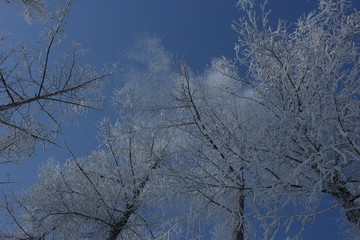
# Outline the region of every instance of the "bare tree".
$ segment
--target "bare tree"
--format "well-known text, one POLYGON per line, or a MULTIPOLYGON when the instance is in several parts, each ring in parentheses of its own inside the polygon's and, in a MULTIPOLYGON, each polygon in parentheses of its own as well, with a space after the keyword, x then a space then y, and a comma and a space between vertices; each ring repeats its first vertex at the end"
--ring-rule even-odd
MULTIPOLYGON (((68 1, 66 5, 58 10, 54 16, 50 26, 43 34, 43 39, 35 49, 29 50, 22 44, 6 49, 6 38, 2 39, 0 58, 0 125, 1 129, 0 144, 1 163, 5 163, 25 159, 33 154, 36 143, 48 143, 55 144, 54 139, 61 129, 62 117, 65 113, 73 110, 78 113, 87 108, 98 109, 102 99, 100 91, 104 83, 103 79, 112 74, 112 70, 106 69, 99 71, 89 65, 82 64, 80 58, 85 52, 79 43, 73 43, 69 50, 61 50, 64 54, 59 56, 56 48, 65 36, 64 28, 66 17, 72 1, 68 1)), ((26 4, 38 4, 42 5, 42 1, 26 1, 26 4)))
POLYGON ((323 213, 340 207, 355 229, 359 229, 359 150, 359 63, 359 12, 351 7, 347 1, 320 1, 318 9, 298 21, 293 30, 289 30, 285 22, 281 21, 275 30, 268 26, 268 14, 265 2, 261 7, 260 19, 249 0, 242 5, 247 17, 241 18, 234 28, 239 34, 239 42, 237 46, 238 62, 248 69, 248 75, 242 76, 231 61, 224 59, 215 61, 212 68, 222 75, 218 76, 211 71, 201 76, 196 76, 184 65, 180 66, 179 74, 183 80, 178 86, 178 92, 175 96, 175 107, 183 110, 172 124, 187 133, 184 156, 177 160, 180 164, 172 169, 181 169, 175 176, 183 182, 183 187, 199 193, 198 198, 203 198, 203 205, 213 206, 211 216, 218 214, 214 209, 222 209, 233 218, 226 231, 226 224, 221 223, 225 228, 225 235, 234 239, 246 239, 256 237, 257 231, 251 228, 253 221, 265 229, 260 238, 274 239, 283 226, 286 233, 296 222, 303 226, 292 238, 300 237, 306 223, 323 213), (324 208, 319 206, 327 200, 326 195, 334 200, 324 208))
MULTIPOLYGON (((142 101, 143 95, 139 95, 124 88, 119 99, 124 102, 129 102, 129 108, 124 107, 118 121, 114 125, 107 119, 103 120, 100 127, 101 148, 80 159, 74 156, 63 165, 51 160, 41 169, 38 181, 27 193, 6 198, 5 205, 7 214, 12 220, 12 228, 0 236, 4 237, 19 239, 25 238, 34 239, 46 237, 73 239, 85 238, 92 239, 172 239, 173 233, 178 227, 178 216, 174 210, 169 208, 169 201, 171 191, 167 191, 170 185, 162 171, 165 163, 169 161, 173 137, 168 129, 164 129, 145 126, 153 126, 162 118, 160 113, 147 113, 138 108, 141 104, 135 101, 142 101), (164 208, 168 208, 165 215, 164 208)), ((155 47, 150 38, 148 44, 155 47)))
POLYGON ((28 23, 32 23, 36 21, 39 21, 44 22, 50 20, 51 16, 51 13, 46 5, 46 0, 4 0, 5 3, 10 3, 12 2, 17 3, 22 5, 23 9, 22 13, 21 13, 24 18, 28 23))
POLYGON ((268 24, 268 13, 264 4, 260 7, 262 17, 258 18, 252 1, 238 2, 247 15, 233 27, 240 34, 237 49, 238 58, 234 61, 224 58, 215 59, 203 74, 194 74, 183 62, 176 66, 176 73, 172 72, 171 60, 156 38, 144 38, 137 46, 140 53, 129 54, 133 60, 141 62, 145 70, 136 70, 127 75, 128 82, 115 93, 114 102, 120 113, 120 122, 103 132, 105 149, 89 154, 84 160, 75 158, 62 168, 53 163, 44 168, 39 182, 24 200, 19 199, 25 214, 20 218, 8 207, 10 215, 19 220, 18 226, 21 233, 38 237, 45 233, 58 234, 69 233, 69 237, 95 237, 106 234, 108 239, 125 238, 171 238, 194 239, 209 236, 219 239, 275 239, 281 231, 293 239, 299 239, 307 223, 319 215, 336 208, 342 209, 347 220, 355 229, 359 228, 360 179, 359 148, 360 105, 359 96, 360 81, 359 48, 360 18, 359 11, 352 9, 347 1, 320 1, 317 9, 299 20, 291 30, 282 20, 274 30, 268 24), (152 221, 153 208, 145 208, 160 203, 164 204, 158 210, 163 217, 152 221), (38 225, 45 230, 36 235, 31 235, 25 224, 38 225), (249 71, 243 76, 237 67, 238 63, 249 71), (292 235, 289 231, 294 226, 299 228, 292 235), (173 205, 178 207, 177 211, 171 212, 173 205), (50 197, 42 192, 55 193, 50 197), (64 228, 74 227, 70 233, 64 228), (181 233, 176 232, 183 223, 181 233), (173 236, 168 235, 175 228, 173 236), (74 188, 80 183, 82 188, 74 188))
POLYGON ((234 28, 239 34, 238 61, 249 69, 247 76, 242 76, 231 61, 224 59, 214 61, 212 68, 203 75, 194 75, 184 64, 180 64, 173 99, 169 99, 173 104, 164 109, 177 109, 176 114, 167 110, 168 118, 162 125, 179 129, 181 133, 177 132, 179 151, 176 160, 169 168, 180 189, 194 192, 194 213, 203 211, 204 215, 217 216, 220 209, 230 220, 228 224, 220 223, 223 227, 220 239, 233 234, 234 239, 246 239, 257 233, 251 227, 251 222, 255 222, 264 228, 261 238, 274 239, 282 226, 286 233, 296 222, 302 225, 299 232, 291 237, 297 238, 301 235, 306 223, 323 213, 336 208, 342 208, 348 222, 359 228, 359 133, 359 41, 359 12, 351 7, 347 1, 320 1, 318 9, 298 21, 293 30, 289 30, 282 20, 274 31, 268 24, 268 13, 265 5, 261 6, 262 17, 258 18, 251 4, 243 5, 248 18, 240 19, 234 28), (325 201, 328 207, 320 207, 325 201), (334 200, 329 204, 328 196, 334 200))
POLYGON ((104 119, 101 129, 103 146, 101 150, 95 151, 82 158, 73 157, 63 166, 53 160, 49 161, 40 171, 38 183, 29 189, 28 193, 23 196, 17 196, 15 206, 9 202, 7 206, 8 212, 16 221, 18 229, 17 239, 38 239, 43 236, 58 238, 75 239, 85 238, 90 239, 154 239, 159 236, 159 232, 152 232, 160 227, 161 223, 157 218, 163 218, 158 214, 149 215, 146 210, 158 211, 161 204, 163 193, 160 189, 163 184, 161 176, 156 173, 168 156, 168 142, 165 137, 166 132, 141 131, 119 123, 112 125, 104 119), (17 214, 19 210, 23 211, 20 218, 17 214))
MULTIPOLYGON (((340 206, 343 210, 348 221, 359 229, 360 206, 359 177, 359 127, 360 123, 359 112, 360 106, 359 97, 359 44, 360 24, 359 11, 352 8, 348 1, 319 1, 318 9, 299 19, 293 31, 289 31, 285 22, 281 21, 274 30, 268 24, 268 13, 264 2, 262 9, 262 18, 258 21, 254 9, 246 8, 248 19, 243 18, 233 27, 239 34, 238 53, 240 62, 248 66, 249 74, 240 81, 251 86, 262 99, 261 103, 273 112, 278 120, 268 127, 269 138, 259 142, 265 147, 258 154, 277 162, 277 166, 286 166, 287 171, 276 172, 272 178, 286 180, 300 186, 299 191, 304 192, 307 214, 302 214, 305 220, 317 215, 315 210, 319 203, 318 199, 325 193, 336 201, 333 207, 340 206)), ((281 223, 281 218, 277 218, 273 224, 281 223)))

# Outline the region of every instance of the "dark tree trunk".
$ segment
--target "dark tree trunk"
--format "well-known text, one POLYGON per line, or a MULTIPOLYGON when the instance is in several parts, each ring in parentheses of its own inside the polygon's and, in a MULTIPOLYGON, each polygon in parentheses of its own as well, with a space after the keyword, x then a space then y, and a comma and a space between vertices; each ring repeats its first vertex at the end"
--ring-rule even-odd
POLYGON ((239 202, 239 210, 237 214, 235 223, 234 230, 231 240, 245 240, 244 225, 244 216, 245 200, 243 195, 240 195, 239 202))
POLYGON ((241 188, 240 188, 235 196, 238 201, 238 207, 235 218, 233 234, 231 240, 245 240, 245 230, 244 226, 245 222, 244 223, 245 203, 245 197, 242 190, 244 187, 244 179, 242 171, 244 169, 242 168, 238 170, 241 172, 237 175, 237 178, 240 184, 241 188))
POLYGON ((135 206, 132 204, 128 204, 126 207, 125 211, 124 211, 122 216, 119 219, 114 225, 109 233, 107 240, 115 240, 124 229, 126 226, 132 214, 133 214, 135 210, 135 206))
POLYGON ((341 181, 337 174, 332 180, 332 182, 328 184, 328 188, 325 192, 329 194, 338 201, 343 209, 345 214, 348 221, 353 224, 359 229, 360 229, 360 205, 356 203, 360 197, 360 195, 355 196, 346 188, 345 183, 346 182, 341 181))

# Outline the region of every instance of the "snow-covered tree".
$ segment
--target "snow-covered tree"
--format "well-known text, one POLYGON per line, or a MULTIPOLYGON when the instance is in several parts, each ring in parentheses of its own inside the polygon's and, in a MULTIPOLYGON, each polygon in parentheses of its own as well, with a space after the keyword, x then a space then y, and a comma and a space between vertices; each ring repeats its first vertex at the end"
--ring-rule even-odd
POLYGON ((21 14, 28 23, 32 23, 36 21, 44 22, 50 20, 51 16, 51 13, 46 5, 46 0, 4 0, 5 3, 12 3, 12 2, 21 4, 23 8, 23 9, 21 14))
POLYGON ((149 67, 151 74, 144 70, 145 77, 141 72, 129 72, 127 76, 128 80, 123 89, 117 91, 114 101, 116 108, 120 111, 119 120, 113 125, 108 118, 101 121, 99 134, 100 144, 99 150, 92 152, 84 157, 68 159, 65 164, 61 164, 52 159, 47 162, 40 170, 37 184, 32 187, 24 194, 5 198, 5 204, 8 216, 13 219, 13 228, 8 228, 0 236, 10 239, 39 239, 43 238, 70 239, 180 239, 183 234, 178 234, 187 214, 182 214, 184 207, 175 203, 186 200, 185 195, 173 190, 171 180, 166 170, 174 153, 173 142, 177 140, 170 128, 162 128, 155 125, 162 122, 163 117, 162 110, 157 111, 150 108, 161 104, 155 97, 149 94, 143 94, 141 82, 131 81, 137 79, 146 79, 150 82, 158 80, 167 73, 167 68, 154 68, 154 59, 143 58, 138 62, 136 58, 140 52, 145 56, 149 54, 157 54, 156 60, 164 63, 170 60, 159 44, 158 39, 145 37, 135 51, 135 55, 131 53, 127 58, 149 67), (122 108, 117 108, 120 103, 122 108))
MULTIPOLYGON (((221 209, 230 221, 228 225, 221 221, 219 232, 220 239, 233 233, 235 239, 251 238, 257 231, 251 228, 254 222, 264 228, 262 238, 273 239, 283 226, 286 233, 296 222, 303 226, 320 214, 341 207, 349 223, 359 230, 360 175, 359 148, 360 105, 359 98, 359 44, 360 14, 346 1, 319 1, 319 7, 301 19, 291 28, 281 20, 274 30, 269 25, 266 4, 262 6, 260 19, 251 4, 242 5, 247 17, 241 19, 233 27, 239 34, 239 41, 236 47, 240 69, 247 68, 247 75, 242 75, 232 62, 226 59, 216 59, 208 71, 201 75, 193 74, 185 64, 180 64, 172 92, 173 98, 169 98, 164 126, 180 129, 177 133, 179 150, 173 164, 169 168, 179 187, 195 193, 193 210, 199 213, 202 207, 207 216, 219 216, 217 210, 221 209)), ((298 238, 304 228, 299 227, 298 233, 291 237, 298 238)))
MULTIPOLYGON (((299 19, 292 29, 281 19, 275 30, 268 25, 269 13, 266 9, 266 4, 261 7, 260 16, 248 0, 241 7, 245 10, 245 17, 240 19, 233 27, 239 34, 239 41, 236 47, 239 69, 246 69, 247 75, 241 73, 230 60, 222 59, 215 60, 209 72, 197 77, 186 66, 180 66, 180 73, 184 84, 180 84, 175 106, 183 110, 174 123, 188 133, 188 146, 179 162, 190 173, 182 175, 183 169, 177 176, 185 182, 184 187, 201 192, 198 197, 204 199, 203 205, 221 208, 232 217, 233 239, 244 239, 256 237, 253 224, 265 228, 260 238, 273 239, 281 228, 286 232, 298 223, 302 226, 322 213, 340 207, 355 229, 359 229, 360 207, 359 143, 360 109, 359 92, 360 80, 359 50, 360 18, 359 11, 352 8, 348 1, 319 1, 318 9, 299 19), (329 196, 334 202, 322 204, 329 201, 329 196)), ((292 238, 301 237, 302 228, 298 232, 292 238)), ((227 227, 222 221, 220 226, 227 227)))
MULTIPOLYGON (((56 48, 65 36, 64 28, 66 17, 72 1, 68 1, 66 5, 58 9, 49 25, 43 34, 43 39, 32 49, 28 49, 23 43, 9 48, 6 36, 1 39, 0 60, 0 127, 1 131, 0 142, 0 162, 4 163, 26 159, 32 154, 37 143, 54 143, 54 139, 61 129, 62 120, 65 113, 73 110, 77 113, 86 108, 99 108, 102 98, 100 94, 103 83, 102 79, 113 73, 109 70, 97 71, 94 67, 80 63, 85 52, 79 43, 73 43, 69 50, 61 49, 63 54, 59 54, 56 48)), ((34 3, 39 1, 25 1, 34 3)))
POLYGON ((162 224, 160 220, 163 216, 161 206, 166 198, 163 187, 167 185, 158 172, 168 156, 168 146, 171 140, 166 131, 147 131, 119 123, 111 125, 107 119, 101 123, 102 148, 78 159, 74 156, 62 166, 54 160, 49 160, 41 169, 38 176, 38 183, 29 189, 26 195, 17 197, 14 205, 9 201, 7 205, 8 213, 16 220, 18 232, 15 237, 21 239, 39 239, 43 236, 59 239, 119 239, 149 239, 158 237, 160 240, 162 224), (23 214, 19 219, 16 214, 20 208, 23 214))
POLYGON ((237 57, 234 61, 224 58, 215 59, 203 74, 194 74, 183 61, 174 66, 156 38, 143 37, 130 57, 138 68, 126 75, 127 81, 122 89, 115 92, 114 103, 120 114, 118 124, 103 125, 103 149, 83 158, 70 160, 63 168, 50 161, 41 172, 39 182, 23 197, 16 200, 23 212, 20 218, 8 202, 8 212, 16 219, 20 233, 38 237, 42 234, 69 234, 68 238, 96 238, 99 234, 121 238, 150 238, 191 239, 211 237, 218 239, 276 239, 280 231, 292 239, 299 239, 306 223, 323 213, 335 208, 341 208, 347 221, 359 230, 360 204, 360 148, 359 144, 360 108, 359 94, 360 60, 360 14, 345 0, 320 2, 317 9, 302 18, 291 28, 281 20, 275 29, 268 25, 269 15, 264 4, 259 16, 252 1, 238 1, 246 15, 233 26, 240 36, 236 47, 237 57), (154 220, 157 210, 161 216, 154 220), (32 229, 43 229, 38 234, 32 229), (177 206, 176 211, 171 211, 172 206, 177 206), (73 226, 71 233, 65 229, 73 226), (111 226, 122 226, 115 230, 111 226))
POLYGON ((359 99, 360 75, 360 51, 360 18, 359 11, 352 8, 349 1, 319 1, 318 9, 299 19, 292 31, 288 29, 285 22, 280 21, 276 29, 272 29, 267 25, 268 15, 263 7, 262 25, 258 23, 254 10, 248 10, 248 20, 242 18, 234 28, 239 34, 239 42, 237 47, 240 61, 248 66, 249 73, 244 79, 245 83, 253 85, 253 88, 262 99, 262 103, 271 110, 278 120, 274 125, 269 126, 271 139, 266 139, 265 147, 266 154, 277 160, 279 164, 283 164, 292 171, 280 172, 280 178, 286 178, 301 186, 301 191, 305 190, 312 193, 310 200, 320 193, 328 194, 340 205, 344 212, 348 221, 359 227, 360 221, 359 156, 360 138, 359 134, 360 118, 360 103, 359 99))

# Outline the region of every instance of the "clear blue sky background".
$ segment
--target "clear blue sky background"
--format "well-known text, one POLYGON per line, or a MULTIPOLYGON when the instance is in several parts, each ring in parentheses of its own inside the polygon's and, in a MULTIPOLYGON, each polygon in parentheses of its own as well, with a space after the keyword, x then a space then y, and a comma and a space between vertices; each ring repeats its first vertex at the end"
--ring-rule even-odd
MULTIPOLYGON (((236 33, 231 29, 231 23, 241 17, 241 13, 235 6, 235 0, 95 0, 76 0, 67 22, 67 33, 69 42, 76 40, 92 51, 86 57, 87 62, 100 66, 106 62, 111 63, 116 61, 121 57, 121 53, 132 45, 135 37, 144 32, 156 34, 160 37, 166 50, 184 58, 193 70, 201 72, 212 58, 221 56, 234 57, 234 47, 237 37, 236 33)), ((108 114, 112 114, 111 106, 106 105, 103 112, 89 112, 86 118, 80 120, 80 127, 76 127, 70 120, 63 129, 63 134, 58 140, 61 145, 65 138, 67 143, 77 156, 84 155, 98 146, 96 137, 98 121, 108 114)), ((0 1, 0 32, 13 34, 10 39, 13 44, 19 41, 25 41, 28 45, 39 39, 39 33, 43 26, 39 23, 28 25, 18 14, 21 10, 18 5, 5 3, 0 1)), ((20 189, 34 182, 39 165, 49 157, 54 156, 61 162, 70 156, 65 150, 50 146, 44 151, 39 149, 35 157, 23 163, 1 169, 3 173, 9 172, 12 180, 20 181, 20 183, 8 186, 14 189, 20 189)), ((270 0, 272 25, 276 26, 278 18, 287 19, 290 23, 296 21, 297 18, 316 6, 317 0, 270 0)), ((320 217, 313 225, 309 227, 304 238, 311 240, 323 239, 332 240, 344 239, 340 234, 341 224, 336 224, 337 212, 320 217)), ((111 86, 120 86, 121 80, 115 79, 111 86)), ((356 7, 360 10, 360 0, 353 0, 356 7)))

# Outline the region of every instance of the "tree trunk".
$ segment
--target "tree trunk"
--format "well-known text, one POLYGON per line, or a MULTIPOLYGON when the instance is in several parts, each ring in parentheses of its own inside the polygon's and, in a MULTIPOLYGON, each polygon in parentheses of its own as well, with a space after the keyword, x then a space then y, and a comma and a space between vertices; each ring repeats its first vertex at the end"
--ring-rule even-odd
POLYGON ((107 240, 116 240, 116 239, 121 232, 123 231, 127 224, 129 220, 129 219, 134 212, 135 210, 135 206, 132 204, 128 204, 126 207, 126 209, 121 217, 114 225, 109 233, 109 235, 107 238, 107 240))
POLYGON ((245 197, 242 190, 244 187, 244 181, 243 174, 242 172, 243 168, 240 169, 240 174, 237 175, 238 180, 241 184, 240 187, 235 195, 235 198, 238 199, 238 207, 235 218, 233 233, 231 240, 245 240, 244 218, 245 202, 245 197))
POLYGON ((360 206, 356 201, 360 198, 359 194, 358 196, 354 196, 346 187, 344 182, 340 180, 340 178, 337 173, 330 184, 328 184, 329 188, 326 192, 336 199, 344 210, 346 217, 349 222, 353 224, 359 229, 360 229, 360 206))
POLYGON ((237 216, 235 216, 235 221, 233 233, 231 240, 245 240, 244 227, 244 211, 245 199, 243 195, 242 195, 240 190, 239 203, 239 209, 237 213, 237 216))

